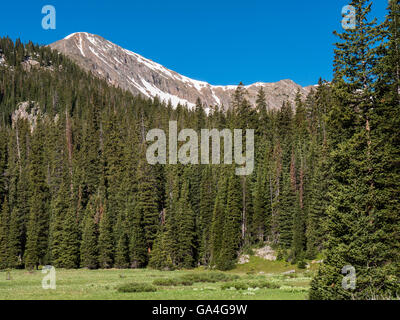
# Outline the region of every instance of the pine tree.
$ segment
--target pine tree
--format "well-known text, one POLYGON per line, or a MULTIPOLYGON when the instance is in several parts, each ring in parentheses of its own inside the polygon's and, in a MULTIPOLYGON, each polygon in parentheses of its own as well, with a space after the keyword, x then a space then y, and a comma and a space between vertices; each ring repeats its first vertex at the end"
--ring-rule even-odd
POLYGON ((342 41, 337 46, 335 61, 335 72, 334 91, 336 98, 335 108, 330 117, 330 126, 336 130, 330 137, 332 148, 330 166, 333 174, 330 204, 328 208, 328 231, 327 256, 312 284, 310 299, 369 299, 376 295, 392 295, 396 293, 396 280, 393 257, 390 253, 394 247, 388 243, 384 234, 386 222, 394 222, 393 218, 387 218, 387 211, 380 204, 390 188, 380 183, 382 157, 386 152, 377 147, 381 136, 379 127, 380 121, 376 119, 376 94, 373 88, 376 81, 375 69, 377 62, 376 43, 378 39, 379 30, 375 25, 375 21, 369 22, 368 15, 371 10, 371 2, 366 0, 354 0, 351 4, 356 8, 357 24, 356 28, 339 35, 342 41), (342 277, 341 270, 345 265, 352 265, 356 271, 357 283, 355 290, 347 290, 340 285, 342 277))
POLYGON ((4 199, 4 198, 6 194, 6 174, 8 159, 8 136, 6 130, 0 126, 0 199, 4 199))
POLYGON ((44 123, 39 119, 33 135, 32 141, 29 174, 30 193, 29 206, 30 208, 29 219, 27 227, 27 241, 25 255, 25 265, 30 268, 36 267, 45 262, 44 259, 47 252, 49 218, 48 211, 48 199, 49 197, 44 170, 45 166, 44 161, 44 143, 45 139, 44 134, 44 123))
POLYGON ((175 267, 173 263, 171 253, 166 250, 168 246, 166 237, 167 233, 161 228, 155 240, 153 249, 151 253, 149 262, 149 266, 161 270, 173 270, 175 267))
POLYGON ((259 154, 258 158, 260 160, 257 166, 255 182, 253 186, 253 193, 254 213, 251 230, 255 242, 263 243, 269 232, 271 227, 271 198, 270 191, 269 166, 269 152, 270 154, 269 145, 268 147, 265 141, 262 145, 261 149, 264 149, 264 154, 259 154))
POLYGON ((87 111, 88 112, 86 129, 83 134, 81 153, 81 159, 80 164, 84 170, 83 171, 83 180, 82 178, 84 203, 85 205, 89 197, 96 192, 100 184, 102 169, 102 156, 100 142, 101 141, 100 122, 99 107, 95 105, 89 107, 87 111))
POLYGON ((290 174, 286 169, 283 173, 282 188, 282 192, 280 196, 279 205, 279 245, 287 250, 291 247, 293 239, 293 225, 294 219, 296 212, 296 206, 297 198, 296 193, 291 182, 290 174))
POLYGON ((150 253, 152 249, 154 240, 157 234, 159 222, 159 217, 157 201, 157 196, 156 181, 154 177, 154 172, 150 166, 146 163, 144 159, 140 159, 139 166, 137 173, 138 191, 137 191, 133 217, 132 233, 130 242, 131 262, 134 267, 142 267, 146 265, 148 261, 148 253, 150 253))
POLYGON ((178 240, 178 250, 176 258, 178 262, 178 266, 182 268, 190 268, 194 266, 195 252, 194 253, 195 245, 195 215, 190 203, 189 194, 189 184, 186 177, 185 181, 182 185, 180 197, 177 209, 178 233, 177 232, 178 240))
POLYGON ((15 262, 11 265, 20 267, 24 264, 23 258, 24 256, 27 233, 27 225, 29 214, 29 188, 27 174, 28 170, 22 167, 21 164, 21 169, 19 173, 16 174, 16 191, 17 195, 12 214, 10 225, 9 244, 10 246, 9 251, 13 254, 12 259, 15 262))
POLYGON ((67 202, 68 198, 66 198, 67 193, 68 194, 65 183, 62 182, 58 193, 52 203, 51 208, 50 236, 50 256, 52 263, 55 267, 60 267, 63 263, 62 261, 63 249, 62 247, 64 239, 64 223, 69 206, 67 202))
POLYGON ((225 210, 227 203, 227 187, 228 182, 225 170, 221 170, 220 176, 218 184, 217 193, 215 200, 211 229, 211 258, 210 256, 211 265, 214 266, 220 261, 220 256, 222 248, 223 242, 223 232, 220 232, 224 229, 225 215, 225 210))
POLYGON ((182 183, 182 167, 179 165, 172 165, 167 167, 166 178, 167 187, 166 188, 166 197, 167 195, 166 207, 162 213, 161 222, 163 233, 159 235, 160 239, 159 243, 163 247, 159 246, 160 253, 159 256, 165 256, 167 257, 162 266, 164 268, 178 268, 182 262, 179 252, 180 252, 179 236, 177 236, 181 229, 180 220, 180 203, 179 201, 181 193, 182 183))
POLYGON ((309 191, 307 197, 307 202, 306 206, 308 213, 306 224, 306 258, 313 259, 316 257, 317 253, 321 251, 326 240, 325 232, 326 210, 328 203, 328 194, 327 196, 329 182, 328 171, 325 152, 324 149, 319 150, 321 154, 314 165, 314 169, 310 178, 309 187, 309 191))
POLYGON ((118 233, 116 240, 117 241, 116 245, 115 254, 115 267, 120 268, 127 268, 129 265, 129 240, 127 232, 127 220, 126 211, 120 213, 117 219, 116 229, 118 233))
POLYGON ((64 222, 63 220, 62 239, 60 257, 60 263, 61 267, 69 269, 76 268, 79 266, 79 230, 76 211, 72 205, 66 212, 64 222))
POLYGON ((11 213, 8 236, 8 254, 9 264, 8 262, 10 268, 18 268, 22 267, 22 263, 21 244, 19 236, 20 226, 19 224, 18 209, 14 208, 11 213))
POLYGON ((130 243, 129 247, 130 255, 131 267, 136 268, 144 267, 146 265, 148 257, 148 250, 145 235, 143 228, 143 217, 140 213, 143 211, 135 209, 134 211, 133 218, 131 225, 132 225, 132 229, 130 239, 130 243))
POLYGON ((218 269, 223 270, 228 270, 234 267, 242 240, 240 226, 241 226, 242 212, 242 199, 240 179, 234 174, 234 170, 232 169, 229 177, 227 193, 227 202, 225 212, 225 217, 223 229, 222 242, 219 256, 217 262, 218 269))
POLYGON ((110 215, 108 208, 103 201, 100 201, 99 212, 99 233, 98 242, 99 262, 100 268, 110 268, 113 266, 114 252, 114 240, 113 236, 112 223, 110 215))
POLYGON ((0 220, 0 269, 4 269, 8 267, 9 256, 8 247, 8 238, 9 226, 10 214, 9 210, 8 201, 6 197, 5 197, 2 203, 1 213, 0 220))
POLYGON ((99 215, 97 204, 94 196, 92 196, 86 208, 84 216, 83 228, 81 245, 80 249, 80 253, 81 261, 80 266, 85 268, 94 269, 98 268, 98 249, 97 245, 98 241, 98 213, 99 215))
POLYGON ((200 188, 200 208, 199 217, 197 221, 197 227, 200 241, 199 256, 200 263, 207 265, 212 261, 210 261, 211 255, 211 224, 213 213, 213 209, 215 196, 215 192, 217 184, 215 180, 214 182, 213 172, 210 165, 205 167, 202 173, 200 188))
POLYGON ((305 225, 304 212, 300 205, 300 200, 298 195, 295 204, 293 222, 293 235, 291 249, 292 247, 292 253, 294 261, 299 261, 304 258, 305 242, 305 225))

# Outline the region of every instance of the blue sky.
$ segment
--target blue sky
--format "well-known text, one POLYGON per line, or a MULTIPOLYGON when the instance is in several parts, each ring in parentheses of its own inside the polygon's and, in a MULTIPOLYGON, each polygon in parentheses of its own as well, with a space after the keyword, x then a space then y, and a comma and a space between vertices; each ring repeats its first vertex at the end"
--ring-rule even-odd
MULTIPOLYGON (((21 38, 24 42, 30 40, 36 43, 48 44, 65 37, 71 33, 83 31, 100 35, 123 47, 140 54, 184 75, 216 85, 238 84, 242 80, 246 85, 257 81, 273 82, 289 78, 304 86, 316 83, 320 77, 330 80, 332 73, 333 44, 335 40, 332 31, 341 29, 341 8, 351 0, 213 0, 136 0, 124 1, 120 0, 106 1, 99 0, 63 1, 54 0, 42 1, 3 1, 1 7, 0 36, 9 36, 14 39, 21 38), (43 30, 40 22, 44 16, 41 12, 42 7, 49 4, 56 8, 56 30, 43 30)), ((382 20, 386 12, 387 0, 375 0, 373 14, 382 20)))

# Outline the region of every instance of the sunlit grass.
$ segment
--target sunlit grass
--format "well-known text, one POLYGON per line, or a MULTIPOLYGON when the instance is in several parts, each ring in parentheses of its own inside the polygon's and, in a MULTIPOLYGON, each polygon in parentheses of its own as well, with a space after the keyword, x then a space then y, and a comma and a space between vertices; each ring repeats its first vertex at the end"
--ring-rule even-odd
MULTIPOLYGON (((217 282, 195 282, 191 285, 166 286, 152 284, 157 279, 180 279, 184 278, 197 279, 208 279, 215 280, 215 276, 210 277, 206 274, 214 274, 213 271, 206 271, 202 269, 175 271, 160 271, 148 269, 128 270, 111 269, 107 270, 88 270, 84 269, 74 270, 57 269, 56 273, 57 281, 57 290, 46 290, 42 288, 42 280, 45 275, 38 271, 29 272, 25 270, 11 270, 11 280, 7 280, 7 272, 0 272, 0 299, 25 299, 29 300, 42 299, 82 299, 86 300, 97 299, 115 299, 156 300, 162 299, 173 300, 182 300, 186 299, 201 300, 257 299, 262 300, 273 300, 306 299, 310 277, 304 273, 295 277, 281 275, 275 270, 287 270, 280 262, 268 262, 268 268, 263 268, 266 274, 245 274, 244 266, 240 266, 236 269, 224 274, 229 275, 236 274, 233 281, 251 282, 260 281, 267 281, 274 284, 273 288, 260 288, 244 290, 222 290, 223 278, 219 276, 217 282), (131 283, 150 285, 156 287, 156 292, 118 292, 118 287, 131 283)), ((170 283, 180 283, 175 281, 170 283)))

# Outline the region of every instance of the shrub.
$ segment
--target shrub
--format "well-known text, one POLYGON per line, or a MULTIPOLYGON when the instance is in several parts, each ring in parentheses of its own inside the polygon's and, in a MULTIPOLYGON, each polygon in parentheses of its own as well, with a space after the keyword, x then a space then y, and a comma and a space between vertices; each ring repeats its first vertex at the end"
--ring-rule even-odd
POLYGON ((252 248, 249 246, 245 246, 242 250, 242 254, 249 255, 249 256, 254 255, 254 253, 253 248, 252 248))
POLYGON ((266 281, 260 281, 256 283, 255 282, 255 287, 261 288, 276 289, 280 288, 280 285, 266 281))
POLYGON ((249 271, 245 273, 248 275, 252 275, 256 273, 256 271, 254 267, 250 267, 249 271))
POLYGON ((135 282, 131 283, 123 284, 117 287, 117 291, 120 292, 126 293, 139 292, 153 292, 157 291, 156 287, 146 283, 138 283, 135 282))
POLYGON ((153 281, 154 286, 155 285, 162 286, 191 286, 193 283, 193 281, 186 279, 175 279, 169 278, 171 279, 157 279, 153 281))
POLYGON ((274 283, 273 283, 266 281, 251 281, 249 282, 228 282, 222 285, 221 288, 223 290, 234 288, 237 290, 246 290, 250 289, 259 288, 278 289, 280 286, 274 283))
POLYGON ((299 261, 297 265, 299 269, 306 269, 306 262, 304 260, 300 260, 302 261, 299 261))

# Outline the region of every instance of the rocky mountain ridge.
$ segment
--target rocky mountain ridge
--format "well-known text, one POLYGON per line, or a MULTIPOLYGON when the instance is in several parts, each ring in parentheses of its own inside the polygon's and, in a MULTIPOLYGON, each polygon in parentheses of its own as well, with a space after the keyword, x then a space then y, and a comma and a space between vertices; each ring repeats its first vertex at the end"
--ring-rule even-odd
MULTIPOLYGON (((220 86, 215 86, 205 82, 192 79, 182 75, 142 56, 119 46, 99 36, 80 31, 50 45, 50 47, 68 56, 86 70, 91 72, 95 75, 105 79, 112 85, 120 87, 133 93, 152 98, 157 96, 165 102, 171 101, 173 107, 179 104, 193 107, 198 97, 208 107, 219 105, 226 108, 230 105, 232 94, 238 85, 220 86)), ((298 91, 304 98, 310 91, 312 87, 303 87, 290 80, 283 80, 276 83, 256 83, 246 86, 250 103, 255 104, 256 96, 260 86, 265 91, 269 108, 276 109, 281 107, 284 101, 293 102, 298 91)))

